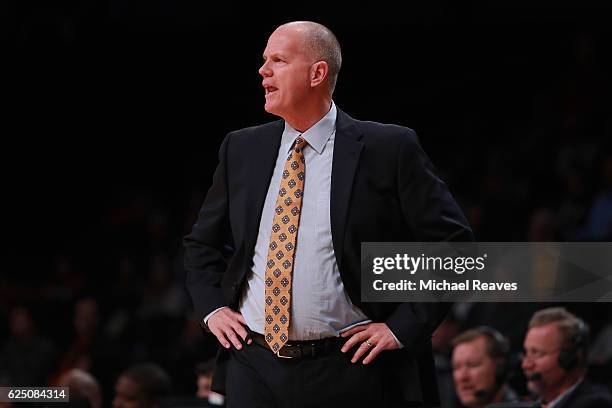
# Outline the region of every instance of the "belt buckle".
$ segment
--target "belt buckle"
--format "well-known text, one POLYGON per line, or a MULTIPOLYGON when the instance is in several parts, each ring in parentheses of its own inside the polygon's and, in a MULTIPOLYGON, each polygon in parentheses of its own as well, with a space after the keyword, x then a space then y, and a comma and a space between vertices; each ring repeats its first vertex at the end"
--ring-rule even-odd
POLYGON ((302 350, 298 347, 300 346, 293 346, 286 344, 282 347, 275 353, 277 357, 287 359, 294 359, 302 356, 302 350), (286 350, 284 351, 290 352, 290 349, 295 349, 295 352, 289 353, 294 355, 284 355, 280 354, 282 350, 286 350))
POLYGON ((285 359, 292 359, 295 357, 291 356, 285 356, 280 354, 280 350, 283 348, 280 349, 275 353, 277 357, 285 359))

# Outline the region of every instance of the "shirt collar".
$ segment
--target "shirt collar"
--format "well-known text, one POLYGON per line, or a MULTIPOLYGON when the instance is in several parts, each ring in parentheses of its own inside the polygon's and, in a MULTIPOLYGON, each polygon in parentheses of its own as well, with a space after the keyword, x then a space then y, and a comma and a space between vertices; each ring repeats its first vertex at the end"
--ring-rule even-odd
POLYGON ((282 137, 282 146, 285 152, 288 152, 295 139, 301 134, 302 136, 308 143, 318 154, 322 154, 326 144, 335 130, 336 126, 337 109, 334 102, 332 102, 330 110, 315 124, 306 131, 302 133, 294 129, 286 122, 282 137))

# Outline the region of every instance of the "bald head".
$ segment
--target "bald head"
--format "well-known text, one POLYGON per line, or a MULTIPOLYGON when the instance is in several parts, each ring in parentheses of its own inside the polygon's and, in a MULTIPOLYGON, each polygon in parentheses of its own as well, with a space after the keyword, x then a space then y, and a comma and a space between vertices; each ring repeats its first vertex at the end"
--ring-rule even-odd
POLYGON ((73 369, 63 374, 58 380, 57 386, 65 387, 69 387, 71 401, 74 400, 86 400, 92 408, 100 408, 102 404, 102 399, 100 386, 96 380, 91 374, 79 369, 73 369))
POLYGON ((336 37, 331 30, 319 23, 308 21, 296 21, 280 25, 276 30, 291 30, 299 33, 304 41, 304 49, 312 58, 313 62, 324 61, 328 64, 328 77, 330 93, 333 93, 341 66, 342 60, 340 45, 336 37))

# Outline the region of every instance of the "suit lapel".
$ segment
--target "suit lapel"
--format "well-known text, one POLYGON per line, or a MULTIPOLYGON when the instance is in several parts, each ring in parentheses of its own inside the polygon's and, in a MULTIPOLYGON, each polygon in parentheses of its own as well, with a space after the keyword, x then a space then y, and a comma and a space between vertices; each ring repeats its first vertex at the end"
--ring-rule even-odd
POLYGON ((335 254, 339 270, 341 267, 346 220, 352 189, 354 176, 358 165, 359 159, 363 145, 360 141, 362 134, 356 125, 356 121, 342 111, 338 109, 337 113, 336 128, 336 134, 334 147, 331 182, 330 210, 332 237, 335 254))
POLYGON ((253 137, 257 137, 257 141, 249 145, 250 152, 246 152, 254 164, 249 167, 251 169, 249 191, 249 201, 246 205, 246 215, 247 246, 249 253, 249 257, 252 257, 259 228, 259 224, 266 196, 270 183, 276 161, 284 127, 284 121, 280 120, 273 123, 265 132, 253 137))

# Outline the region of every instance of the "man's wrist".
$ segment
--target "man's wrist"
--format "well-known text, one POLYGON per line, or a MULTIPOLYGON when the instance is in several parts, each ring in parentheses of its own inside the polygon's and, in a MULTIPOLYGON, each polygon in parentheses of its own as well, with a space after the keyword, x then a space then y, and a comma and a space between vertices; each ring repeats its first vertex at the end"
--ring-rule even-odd
POLYGON ((399 340, 397 337, 389 327, 389 330, 396 342, 396 343, 401 350, 404 346, 399 340))
POLYGON ((201 326, 210 332, 210 330, 208 326, 208 322, 211 317, 216 313, 222 309, 227 308, 229 307, 227 306, 223 306, 214 310, 210 313, 204 317, 201 323, 201 326))

